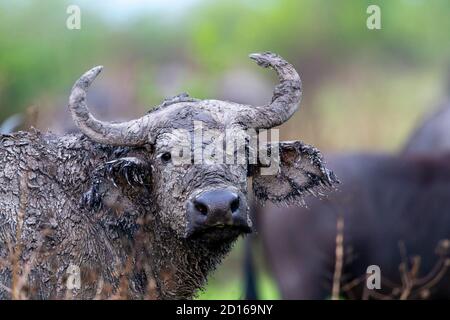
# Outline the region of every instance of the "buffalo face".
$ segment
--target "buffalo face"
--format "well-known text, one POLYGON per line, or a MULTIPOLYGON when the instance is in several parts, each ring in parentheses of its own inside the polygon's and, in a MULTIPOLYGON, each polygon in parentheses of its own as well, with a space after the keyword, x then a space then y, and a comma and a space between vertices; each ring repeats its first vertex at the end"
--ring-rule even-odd
MULTIPOLYGON (((251 106, 216 100, 196 100, 184 94, 168 100, 139 119, 121 123, 108 123, 97 120, 89 111, 86 104, 86 90, 102 69, 98 66, 84 74, 74 85, 69 101, 69 108, 76 124, 87 137, 100 144, 128 148, 129 152, 126 156, 113 160, 106 165, 107 174, 116 173, 125 184, 138 185, 137 190, 131 191, 117 184, 116 201, 133 211, 133 207, 152 206, 152 210, 141 209, 152 213, 161 224, 174 232, 179 238, 212 242, 234 240, 241 234, 250 232, 252 228, 248 213, 248 184, 250 176, 256 200, 262 203, 269 201, 279 204, 300 203, 306 193, 321 194, 322 190, 331 186, 337 181, 332 173, 326 169, 319 151, 299 141, 279 143, 276 139, 269 144, 258 136, 261 132, 279 125, 288 120, 297 109, 301 96, 301 81, 295 69, 278 55, 267 52, 249 55, 258 65, 275 69, 281 83, 275 88, 271 102, 263 106, 251 106), (269 159, 260 156, 263 150, 269 159)), ((90 192, 87 197, 95 200, 94 192, 90 192)), ((114 204, 114 196, 110 202, 114 204)))

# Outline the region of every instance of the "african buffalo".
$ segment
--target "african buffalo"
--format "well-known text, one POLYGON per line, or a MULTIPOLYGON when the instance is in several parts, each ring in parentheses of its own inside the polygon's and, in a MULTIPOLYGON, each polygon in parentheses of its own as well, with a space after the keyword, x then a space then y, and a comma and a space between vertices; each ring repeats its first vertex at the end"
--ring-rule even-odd
POLYGON ((86 101, 87 90, 102 68, 96 67, 87 72, 75 83, 69 98, 69 110, 81 133, 58 136, 36 130, 0 135, 0 298, 69 298, 82 299, 111 297, 165 299, 193 297, 205 284, 208 275, 228 252, 238 237, 251 231, 252 225, 248 216, 247 193, 248 178, 252 177, 254 194, 262 201, 269 200, 282 203, 298 203, 307 192, 315 193, 328 188, 336 181, 333 174, 324 167, 319 151, 298 141, 258 145, 270 155, 279 154, 279 158, 270 157, 274 162, 248 160, 254 151, 249 145, 252 130, 270 129, 287 121, 297 109, 301 96, 301 81, 295 69, 278 55, 267 52, 249 55, 261 66, 274 68, 281 82, 275 89, 271 102, 262 106, 251 106, 216 100, 196 100, 184 94, 167 100, 140 118, 122 123, 110 123, 99 121, 89 112, 86 101), (232 148, 223 152, 223 135, 232 138, 232 148), (225 155, 235 157, 244 156, 244 162, 223 162, 225 155), (203 138, 199 127, 217 133, 203 138), (233 146, 238 139, 243 139, 243 150, 233 146), (273 163, 278 170, 266 175, 273 163))

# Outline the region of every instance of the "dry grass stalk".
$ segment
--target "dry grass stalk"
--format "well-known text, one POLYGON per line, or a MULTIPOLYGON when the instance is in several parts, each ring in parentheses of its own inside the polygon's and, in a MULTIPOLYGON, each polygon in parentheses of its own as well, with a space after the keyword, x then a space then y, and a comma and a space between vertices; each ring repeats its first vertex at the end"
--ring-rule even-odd
POLYGON ((339 300, 341 279, 343 266, 344 252, 343 240, 344 240, 343 230, 344 228, 344 221, 341 215, 338 217, 337 224, 336 244, 335 255, 335 266, 333 278, 333 282, 331 300, 339 300))
POLYGON ((438 285, 442 279, 447 273, 450 266, 450 258, 447 257, 450 252, 450 241, 445 239, 440 241, 436 250, 439 258, 433 268, 423 277, 419 278, 419 272, 421 264, 421 257, 415 256, 408 258, 405 246, 403 242, 399 242, 400 253, 402 261, 399 266, 401 284, 395 283, 389 279, 381 276, 383 288, 391 292, 387 293, 381 293, 374 290, 368 290, 364 282, 367 278, 366 274, 352 280, 348 283, 342 286, 342 291, 351 299, 367 299, 372 298, 382 300, 390 300, 397 299, 404 300, 412 298, 415 299, 419 298, 424 299, 429 298, 432 288, 438 285), (363 286, 362 297, 357 297, 351 291, 359 286, 363 286), (408 267, 411 263, 411 268, 408 267))

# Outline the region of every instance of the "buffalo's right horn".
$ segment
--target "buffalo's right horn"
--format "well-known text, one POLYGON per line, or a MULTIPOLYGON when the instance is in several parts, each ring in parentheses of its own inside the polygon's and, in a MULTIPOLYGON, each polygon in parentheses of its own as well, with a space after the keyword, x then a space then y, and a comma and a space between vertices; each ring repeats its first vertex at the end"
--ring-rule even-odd
POLYGON ((148 135, 150 131, 151 123, 151 118, 149 114, 136 120, 118 123, 103 122, 96 119, 90 112, 86 104, 86 100, 87 90, 93 81, 102 70, 103 66, 97 66, 88 71, 80 77, 73 87, 69 98, 69 102, 68 106, 71 112, 74 121, 77 126, 86 136, 99 143, 108 144, 118 146, 134 146, 141 145, 148 141, 148 135))

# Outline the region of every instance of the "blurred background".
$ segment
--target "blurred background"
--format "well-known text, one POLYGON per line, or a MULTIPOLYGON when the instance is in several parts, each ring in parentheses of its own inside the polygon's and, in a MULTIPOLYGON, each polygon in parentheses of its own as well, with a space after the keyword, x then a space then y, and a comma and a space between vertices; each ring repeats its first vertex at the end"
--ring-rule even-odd
MULTIPOLYGON (((86 70, 100 64, 106 66, 103 74, 90 91, 89 103, 97 117, 107 120, 132 119, 144 113, 167 97, 186 92, 197 98, 216 98, 251 104, 262 104, 270 99, 276 79, 273 73, 258 68, 247 57, 248 53, 269 50, 279 53, 296 67, 303 80, 304 98, 299 112, 281 128, 281 139, 299 139, 316 146, 324 152, 364 150, 375 151, 394 151, 399 148, 421 116, 437 105, 450 92, 450 2, 446 0, 349 1, 305 0, 250 0, 246 1, 168 0, 52 1, 0 0, 0 123, 16 114, 23 114, 28 126, 60 133, 74 130, 66 105, 67 98, 74 81, 86 70), (368 30, 366 9, 371 3, 381 7, 381 30, 368 30), (78 5, 81 10, 81 30, 69 30, 66 25, 68 5, 78 5)), ((211 277, 208 287, 199 295, 200 299, 237 299, 243 296, 242 266, 243 246, 241 241, 232 253, 211 277)), ((277 289, 261 257, 257 257, 259 291, 263 298, 278 298, 277 289)))

